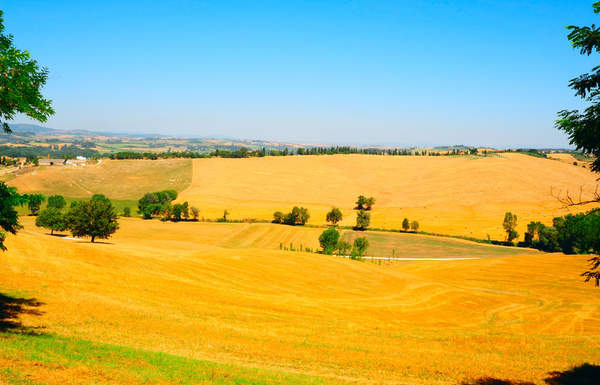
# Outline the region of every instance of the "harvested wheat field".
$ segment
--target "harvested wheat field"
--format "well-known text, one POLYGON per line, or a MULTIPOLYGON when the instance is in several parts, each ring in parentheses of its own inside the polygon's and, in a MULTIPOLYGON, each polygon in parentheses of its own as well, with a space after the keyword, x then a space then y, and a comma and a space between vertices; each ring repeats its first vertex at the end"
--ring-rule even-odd
POLYGON ((519 233, 523 233, 528 222, 538 220, 550 223, 553 217, 568 213, 551 194, 552 189, 556 192, 578 192, 581 185, 584 189, 584 197, 595 189, 597 177, 587 169, 552 160, 520 154, 500 154, 488 157, 443 157, 346 155, 318 156, 272 157, 244 159, 198 159, 193 161, 193 176, 191 186, 180 194, 180 200, 187 200, 201 209, 202 215, 218 218, 226 208, 235 219, 252 218, 271 219, 274 210, 287 211, 296 204, 310 208, 311 218, 308 223, 324 224, 326 212, 333 206, 341 207, 344 215, 343 225, 354 225, 355 215, 352 209, 358 195, 372 196, 376 199, 371 222, 371 227, 400 228, 403 218, 420 221, 422 231, 499 239, 503 238, 502 220, 506 211, 511 211, 519 217, 519 233))
POLYGON ((48 235, 33 226, 31 218, 22 218, 26 228, 8 240, 0 277, 3 291, 42 302, 35 314, 24 314, 21 321, 50 337, 8 337, 0 346, 0 364, 13 370, 0 373, 0 378, 28 374, 27 378, 50 384, 88 383, 238 383, 277 383, 325 383, 452 384, 484 376, 540 383, 552 370, 563 370, 575 365, 600 362, 600 312, 597 289, 583 282, 578 274, 586 268, 586 257, 539 253, 462 261, 422 261, 381 265, 309 253, 278 251, 277 240, 308 243, 320 230, 270 225, 273 234, 248 224, 178 223, 121 219, 121 229, 108 242, 96 244, 48 235), (206 373, 206 380, 179 381, 175 373, 197 373, 206 373), (171 371, 156 375, 151 369, 156 365, 168 365, 171 371), (201 361, 180 361, 188 358, 223 362, 229 367, 201 361), (152 351, 182 356, 153 356, 152 351), (310 377, 292 377, 301 373, 310 377), (131 372, 122 373, 131 365, 131 372))
POLYGON ((503 153, 487 157, 463 156, 381 156, 359 155, 299 156, 234 159, 215 158, 188 160, 103 160, 101 164, 84 167, 50 167, 18 176, 8 182, 23 192, 39 192, 46 195, 61 194, 71 198, 88 197, 95 193, 102 193, 113 199, 137 200, 146 192, 167 189, 181 191, 179 199, 199 208, 201 217, 213 219, 223 216, 223 210, 229 210, 231 219, 255 219, 271 220, 274 211, 288 211, 297 204, 309 208, 311 224, 325 224, 325 213, 333 206, 341 207, 344 215, 343 225, 352 226, 355 222, 354 203, 358 195, 372 196, 376 199, 370 226, 392 229, 399 229, 403 219, 418 220, 423 231, 435 233, 498 239, 504 239, 502 223, 505 211, 511 211, 519 217, 518 230, 522 235, 529 221, 540 220, 550 224, 553 217, 568 213, 551 193, 579 192, 580 185, 584 190, 584 198, 595 189, 597 177, 587 169, 551 159, 536 158, 528 155, 503 153))

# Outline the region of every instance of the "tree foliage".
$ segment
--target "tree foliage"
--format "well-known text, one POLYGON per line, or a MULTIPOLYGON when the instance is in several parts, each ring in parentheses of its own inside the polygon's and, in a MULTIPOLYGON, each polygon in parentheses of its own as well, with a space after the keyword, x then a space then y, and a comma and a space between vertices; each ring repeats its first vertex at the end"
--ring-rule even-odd
POLYGON ((52 235, 56 231, 63 231, 67 229, 67 223, 65 218, 63 214, 59 208, 48 206, 47 208, 41 211, 37 217, 35 222, 36 226, 45 228, 50 229, 52 235))
POLYGON ((295 225, 305 225, 308 220, 311 217, 307 208, 295 206, 290 213, 285 214, 279 211, 274 213, 274 218, 272 222, 273 223, 285 224, 294 226, 295 225))
MULTIPOLYGON (((591 104, 582 113, 578 110, 563 110, 558 113, 557 128, 567 133, 571 144, 575 145, 577 149, 593 156, 595 159, 592 165, 592 170, 600 173, 600 66, 594 66, 590 73, 586 73, 570 80, 569 87, 575 91, 575 95, 580 97, 591 104)), ((600 28, 593 25, 582 27, 571 25, 566 28, 570 30, 568 38, 573 47, 579 49, 581 55, 589 55, 600 52, 600 28)), ((600 2, 594 2, 593 7, 594 13, 600 13, 600 2)))
MULTIPOLYGON (((559 112, 555 126, 567 134, 572 145, 593 157, 592 170, 600 173, 600 66, 594 66, 591 71, 570 80, 569 87, 575 91, 575 95, 591 104, 582 112, 578 110, 563 110, 559 112)), ((574 48, 578 49, 581 55, 589 55, 600 52, 600 27, 592 26, 585 26, 581 27, 572 25, 568 26, 569 31, 568 38, 574 48)), ((591 265, 590 270, 583 273, 587 281, 594 280, 597 287, 600 282, 600 256, 590 259, 591 265)), ((593 7, 594 14, 600 13, 600 2, 594 2, 593 7)), ((596 195, 592 201, 599 201, 600 197, 596 195)), ((566 219, 564 223, 558 223, 559 227, 567 224, 566 219)), ((564 243, 564 239, 559 236, 559 241, 564 243)), ((579 202, 584 204, 590 202, 579 202)), ((600 253, 597 249, 595 253, 600 253)))
POLYGON ((0 182, 0 226, 2 230, 0 233, 0 249, 6 250, 4 243, 6 238, 7 232, 14 234, 23 227, 18 223, 18 214, 14 207, 23 203, 23 197, 17 193, 16 189, 12 187, 8 187, 4 182, 0 182))
POLYGON ((331 255, 336 249, 338 245, 340 234, 334 227, 330 227, 324 231, 319 237, 319 242, 324 254, 328 254, 331 255))
POLYGON ((170 203, 177 198, 177 192, 173 190, 166 190, 162 191, 147 193, 138 201, 138 212, 142 214, 144 219, 150 219, 154 216, 165 214, 165 211, 170 203))
POLYGON ((49 197, 48 198, 47 207, 51 207, 55 208, 59 210, 63 209, 66 205, 66 201, 64 197, 60 195, 54 195, 49 197))
POLYGON ((368 211, 371 210, 376 200, 372 197, 368 197, 361 195, 357 198, 355 210, 364 210, 368 211))
POLYGON ((369 245, 369 240, 365 237, 359 237, 354 240, 351 256, 354 259, 359 259, 363 257, 368 249, 369 245))
POLYGON ((97 194, 93 196, 89 201, 84 201, 78 202, 72 206, 66 216, 66 222, 73 235, 77 237, 91 237, 91 242, 94 242, 96 238, 106 239, 118 229, 118 216, 114 207, 110 201, 102 195, 97 194))
POLYGON ((51 106, 51 101, 44 98, 41 92, 46 83, 48 75, 48 69, 39 66, 36 60, 31 59, 29 52, 18 49, 13 45, 14 37, 10 34, 6 34, 4 25, 3 12, 0 10, 0 122, 5 133, 11 131, 6 121, 14 118, 15 114, 22 114, 44 123, 54 112, 51 106))
POLYGON ((367 229, 370 224, 370 213, 367 212, 363 210, 361 210, 357 213, 356 224, 355 229, 363 231, 367 229))
POLYGON ((28 207, 30 211, 31 215, 35 216, 38 215, 41 205, 45 200, 45 199, 44 195, 40 194, 25 194, 24 196, 27 202, 28 207))
POLYGON ((339 208, 333 207, 326 215, 326 221, 331 223, 331 224, 335 226, 339 222, 342 220, 343 216, 341 211, 339 208))
POLYGON ((419 229, 419 222, 415 220, 412 221, 410 226, 412 231, 417 232, 419 229))
POLYGON ((409 218, 404 218, 402 224, 402 228, 404 231, 408 231, 410 228, 410 223, 408 219, 409 218))
POLYGON ((507 233, 506 237, 506 241, 511 242, 518 237, 518 234, 516 230, 517 222, 517 215, 510 212, 506 212, 505 215, 503 222, 503 227, 506 233, 507 233))

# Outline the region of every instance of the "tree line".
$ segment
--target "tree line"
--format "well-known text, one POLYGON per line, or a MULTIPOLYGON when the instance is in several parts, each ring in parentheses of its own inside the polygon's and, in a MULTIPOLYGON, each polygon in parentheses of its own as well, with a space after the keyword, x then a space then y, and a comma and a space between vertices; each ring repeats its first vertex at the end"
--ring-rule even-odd
MULTIPOLYGON (((192 220, 197 222, 200 212, 198 208, 189 205, 187 201, 180 203, 172 203, 177 197, 177 192, 174 190, 164 190, 162 191, 146 193, 143 197, 138 200, 138 212, 142 215, 144 219, 151 219, 154 217, 161 217, 161 220, 175 222, 192 220)), ((226 214, 223 216, 226 218, 226 214)))
POLYGON ((330 147, 314 147, 308 148, 300 147, 296 148, 272 149, 268 149, 264 147, 254 150, 245 147, 241 147, 235 150, 216 149, 211 152, 184 151, 152 152, 122 151, 104 155, 111 159, 121 160, 130 159, 147 159, 151 160, 177 158, 211 158, 215 157, 226 158, 241 158, 275 156, 308 155, 362 154, 369 155, 408 156, 447 156, 458 155, 477 154, 477 149, 473 148, 468 150, 436 151, 404 149, 395 148, 391 149, 364 148, 345 146, 334 146, 330 147))

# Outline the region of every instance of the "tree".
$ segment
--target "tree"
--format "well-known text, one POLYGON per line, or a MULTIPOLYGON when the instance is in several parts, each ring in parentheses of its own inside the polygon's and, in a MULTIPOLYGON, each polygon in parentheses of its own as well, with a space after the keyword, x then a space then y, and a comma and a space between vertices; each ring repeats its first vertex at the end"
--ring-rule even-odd
POLYGON ((365 210, 369 211, 372 207, 376 200, 372 197, 367 198, 366 196, 361 195, 357 198, 355 210, 365 210))
POLYGON ((183 208, 183 204, 178 203, 173 205, 172 206, 172 212, 171 210, 172 216, 171 214, 170 220, 177 222, 182 220, 183 208))
POLYGON ((411 229, 415 232, 417 232, 419 228, 419 222, 415 220, 411 222, 411 229))
POLYGON ((333 226, 337 225, 337 223, 341 221, 343 217, 342 213, 340 209, 335 207, 331 209, 331 211, 326 214, 326 220, 327 222, 331 222, 333 226))
POLYGON ((223 222, 226 222, 227 220, 227 216, 230 214, 226 208, 223 213, 223 222))
MULTIPOLYGON (((590 73, 586 73, 570 80, 569 87, 575 91, 575 95, 580 97, 591 104, 582 113, 578 110, 563 110, 558 113, 558 118, 555 125, 558 129, 564 131, 568 136, 571 144, 575 145, 576 149, 592 155, 595 159, 592 165, 592 171, 600 172, 600 127, 600 66, 595 66, 590 73)), ((570 30, 568 38, 574 48, 579 49, 581 55, 589 55, 600 52, 600 28, 594 25, 581 27, 571 25, 566 28, 570 30)), ((594 2, 593 8, 594 13, 600 13, 600 2, 594 2)))
POLYGON ((54 231, 63 231, 67 229, 67 224, 61 210, 55 207, 49 206, 46 209, 42 210, 38 216, 37 216, 35 224, 39 227, 43 227, 51 230, 51 234, 52 236, 54 231))
POLYGON ((121 216, 126 217, 130 217, 131 215, 131 208, 129 207, 124 207, 123 210, 123 215, 121 216))
POLYGON ((355 229, 363 231, 367 229, 370 223, 370 214, 363 210, 361 210, 357 213, 356 224, 355 229))
POLYGON ((6 250, 4 243, 6 238, 7 232, 14 234, 23 227, 18 223, 18 215, 15 206, 22 204, 25 199, 17 193, 15 188, 6 186, 5 182, 0 182, 0 226, 2 230, 0 233, 0 249, 6 250))
POLYGON ((354 240, 354 242, 351 256, 352 256, 353 259, 359 259, 363 257, 367 250, 369 246, 369 242, 367 238, 365 237, 359 237, 354 240))
POLYGON ((28 207, 31 213, 31 215, 35 216, 38 215, 41 205, 44 202, 45 198, 42 194, 26 194, 27 201, 28 207))
POLYGON ((138 212, 142 214, 144 219, 150 219, 154 216, 164 214, 167 205, 171 202, 177 198, 177 192, 173 190, 166 190, 162 191, 147 193, 138 201, 138 212))
POLYGON ((285 219, 285 215, 284 213, 280 211, 276 211, 273 215, 273 219, 274 218, 272 222, 273 223, 283 224, 285 219))
POLYGON ((347 255, 350 250, 351 250, 352 246, 349 242, 343 240, 339 240, 337 245, 336 247, 339 253, 339 254, 344 256, 347 255))
POLYGON ((81 237, 90 236, 92 244, 96 238, 107 239, 119 228, 118 221, 118 217, 115 209, 111 202, 105 197, 97 195, 88 201, 77 202, 69 211, 66 216, 66 221, 74 237, 81 237))
POLYGON ((30 54, 26 51, 17 49, 13 44, 14 37, 10 34, 5 34, 3 12, 0 10, 0 122, 4 131, 11 132, 10 128, 6 121, 14 118, 15 114, 24 114, 31 118, 44 123, 54 112, 51 106, 51 101, 44 98, 41 92, 47 81, 48 71, 45 67, 40 67, 36 60, 31 59, 30 54))
POLYGON ((338 244, 339 237, 340 235, 338 231, 334 227, 330 227, 321 234, 319 238, 319 242, 324 254, 332 255, 335 250, 338 244))
POLYGON ((511 242, 518 237, 518 234, 516 230, 517 222, 517 215, 510 212, 506 212, 505 215, 503 223, 503 227, 506 233, 507 233, 506 237, 506 241, 511 242))
POLYGON ((197 207, 191 206, 190 209, 192 215, 192 219, 195 221, 197 221, 199 216, 200 211, 197 207))
POLYGON ((47 207, 51 207, 56 208, 60 210, 64 208, 66 205, 66 201, 64 197, 60 195, 54 195, 49 197, 48 198, 47 207))
POLYGON ((404 231, 408 231, 410 228, 410 223, 408 219, 409 218, 404 218, 402 224, 402 228, 404 231))
POLYGON ((361 195, 357 198, 355 210, 356 209, 357 210, 364 210, 364 209, 367 199, 365 196, 361 195))
MULTIPOLYGON (((582 113, 578 110, 563 110, 559 112, 555 126, 567 134, 572 145, 595 158, 590 169, 595 172, 600 172, 600 123, 600 66, 595 66, 590 73, 586 73, 570 80, 569 87, 575 91, 575 95, 580 97, 590 104, 582 113)), ((593 25, 589 26, 580 27, 571 25, 567 27, 570 31, 568 38, 574 48, 579 48, 580 54, 590 56, 593 52, 600 53, 600 28, 593 25)), ((596 287, 600 284, 600 255, 590 259, 591 266, 589 270, 583 273, 586 281, 595 280, 596 287)), ((575 201, 569 195, 562 201, 568 205, 583 205, 600 201, 600 194, 596 191, 592 199, 575 201)), ((600 13, 600 2, 596 2, 592 5, 594 13, 600 13)), ((595 252, 600 254, 600 249, 595 252)))

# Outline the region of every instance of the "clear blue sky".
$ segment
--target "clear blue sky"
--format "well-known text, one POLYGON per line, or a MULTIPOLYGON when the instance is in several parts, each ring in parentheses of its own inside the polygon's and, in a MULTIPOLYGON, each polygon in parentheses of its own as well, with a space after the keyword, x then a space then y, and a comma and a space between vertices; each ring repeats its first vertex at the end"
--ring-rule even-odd
POLYGON ((502 146, 567 147, 566 136, 552 127, 558 110, 583 106, 567 87, 569 79, 599 64, 596 57, 582 57, 569 46, 564 25, 600 23, 600 17, 593 14, 590 1, 398 1, 59 1, 3 0, 0 6, 4 11, 6 30, 14 35, 17 46, 27 50, 51 71, 45 94, 54 101, 56 113, 45 126, 60 128, 172 134, 186 136, 210 136, 326 143, 413 145, 457 144, 502 146))

